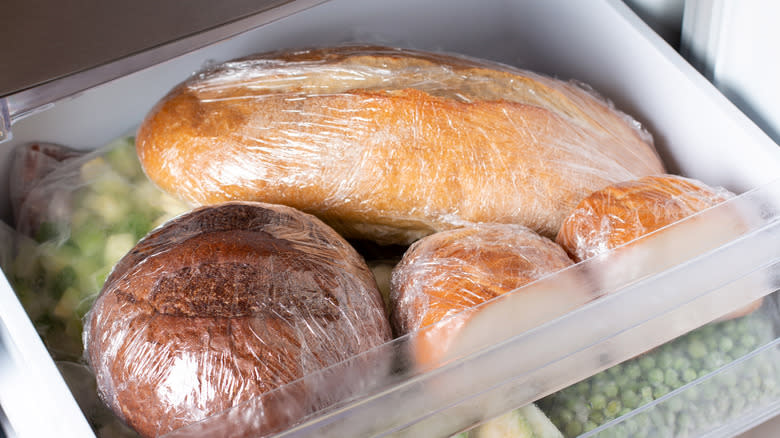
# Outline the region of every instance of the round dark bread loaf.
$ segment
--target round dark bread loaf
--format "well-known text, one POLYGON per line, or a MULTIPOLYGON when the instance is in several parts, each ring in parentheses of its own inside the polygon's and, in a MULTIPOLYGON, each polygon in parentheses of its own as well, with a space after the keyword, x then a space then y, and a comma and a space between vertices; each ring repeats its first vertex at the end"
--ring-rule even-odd
MULTIPOLYGON (((379 292, 366 263, 343 238, 314 217, 288 207, 254 203, 227 203, 195 210, 175 219, 149 234, 116 265, 87 318, 84 336, 87 360, 95 372, 101 397, 126 422, 144 436, 156 436, 200 420, 260 396, 311 373, 337 363, 387 341, 392 337, 379 292)), ((265 416, 252 422, 261 424, 260 433, 283 429, 318 406, 311 405, 322 398, 308 382, 296 386, 296 393, 279 406, 264 406, 256 411, 265 416)))

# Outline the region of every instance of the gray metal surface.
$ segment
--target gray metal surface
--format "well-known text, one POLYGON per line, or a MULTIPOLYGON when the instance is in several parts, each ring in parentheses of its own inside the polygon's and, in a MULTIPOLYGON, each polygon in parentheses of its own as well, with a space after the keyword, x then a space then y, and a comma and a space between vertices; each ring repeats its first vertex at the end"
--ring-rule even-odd
POLYGON ((189 0, 185 2, 139 0, 132 2, 85 0, 61 2, 53 0, 5 0, 2 11, 6 19, 0 29, 0 63, 0 107, 6 110, 0 112, 0 142, 10 139, 10 127, 13 122, 33 112, 45 108, 47 104, 246 31, 315 5, 324 0, 229 0, 217 2, 206 0, 189 0))

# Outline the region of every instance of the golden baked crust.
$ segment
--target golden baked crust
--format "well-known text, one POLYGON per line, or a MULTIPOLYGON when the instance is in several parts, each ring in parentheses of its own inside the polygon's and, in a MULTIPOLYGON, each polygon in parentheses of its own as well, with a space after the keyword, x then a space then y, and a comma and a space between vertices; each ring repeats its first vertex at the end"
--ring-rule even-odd
POLYGON ((226 63, 200 74, 178 86, 155 106, 138 131, 137 150, 147 175, 164 190, 201 205, 228 200, 252 200, 289 205, 318 216, 346 237, 364 238, 386 243, 408 243, 433 232, 479 222, 518 223, 554 237, 564 216, 587 194, 610 183, 664 171, 649 138, 626 116, 578 86, 503 66, 469 59, 405 50, 371 47, 344 47, 309 51, 271 53, 226 63))
POLYGON ((391 322, 397 335, 401 335, 432 325, 458 314, 458 321, 443 325, 441 330, 434 330, 415 340, 415 358, 418 364, 434 365, 456 339, 472 314, 479 311, 474 307, 573 264, 564 251, 555 243, 522 226, 507 224, 490 224, 447 231, 428 236, 413 244, 393 271, 391 283, 391 322))
POLYGON ((591 194, 582 200, 564 221, 556 240, 569 254, 576 261, 581 261, 607 251, 725 201, 733 196, 729 191, 709 187, 699 181, 674 175, 656 175, 618 183, 604 188, 591 194))
MULTIPOLYGON (((674 175, 655 175, 611 185, 593 193, 584 199, 579 204, 564 221, 556 240, 575 261, 581 261, 627 244, 642 236, 654 232, 694 214, 726 201, 734 196, 731 192, 721 188, 710 187, 699 181, 674 175)), ((746 315, 760 307, 764 299, 759 299, 746 306, 728 314, 723 319, 735 318, 746 315)), ((648 254, 646 263, 653 264, 652 256, 648 254)), ((722 240, 729 236, 714 236, 722 240)), ((736 233, 744 226, 736 226, 736 233)), ((738 224, 742 219, 734 219, 738 224)), ((728 214, 738 215, 737 211, 728 214)))
MULTIPOLYGON (((256 400, 272 390, 388 341, 391 335, 380 294, 364 261, 342 238, 316 218, 287 207, 250 203, 228 203, 196 210, 173 220, 150 234, 116 265, 91 311, 85 326, 86 355, 96 374, 101 397, 126 422, 144 436, 156 436, 205 418, 252 399, 256 400)), ((256 407, 252 424, 261 424, 260 432, 281 430, 319 406, 308 398, 318 390, 311 381, 292 387, 292 404, 256 407)), ((360 374, 348 377, 359 380, 360 374)))

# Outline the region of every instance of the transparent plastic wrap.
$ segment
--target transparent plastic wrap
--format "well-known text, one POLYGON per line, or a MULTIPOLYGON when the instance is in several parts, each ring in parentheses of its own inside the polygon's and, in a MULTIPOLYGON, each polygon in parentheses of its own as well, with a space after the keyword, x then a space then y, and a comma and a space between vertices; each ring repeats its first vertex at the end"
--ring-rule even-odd
MULTIPOLYGON (((639 272, 652 270, 659 266, 670 266, 688 256, 689 252, 704 247, 714 248, 732 239, 745 231, 751 222, 756 220, 760 212, 753 208, 724 208, 703 217, 710 220, 695 220, 686 222, 687 232, 678 232, 679 237, 690 242, 690 249, 683 249, 672 257, 666 256, 660 258, 648 249, 648 245, 664 245, 664 228, 698 212, 709 209, 734 197, 733 193, 718 187, 710 187, 699 181, 674 175, 653 175, 608 186, 591 194, 581 201, 565 219, 556 240, 577 262, 603 254, 616 247, 626 245, 623 257, 613 260, 615 266, 610 272, 610 278, 599 278, 602 284, 617 284, 639 272), (634 240, 647 234, 651 234, 639 247, 634 240), (710 231, 717 228, 720 232, 715 234, 710 231)), ((759 300, 726 316, 731 317, 744 316, 760 306, 759 300)))
MULTIPOLYGON (((555 243, 523 226, 506 224, 488 224, 435 233, 422 239, 413 244, 393 271, 391 286, 391 320, 397 334, 402 335, 439 323, 436 328, 427 330, 426 335, 415 338, 414 353, 415 362, 421 367, 440 363, 459 349, 458 345, 475 337, 472 332, 490 332, 495 322, 479 318, 480 305, 497 296, 507 293, 536 280, 573 265, 566 253, 555 243), (448 319, 457 314, 461 314, 460 318, 448 319), (449 320, 452 324, 440 323, 449 320)), ((561 307, 580 305, 588 299, 569 299, 572 294, 581 295, 581 282, 572 275, 564 281, 547 284, 547 290, 527 290, 531 295, 544 294, 560 301, 561 307)), ((516 315, 516 319, 527 319, 529 328, 546 320, 532 300, 516 315)))
POLYGON ((587 194, 608 184, 664 172, 649 135, 637 122, 577 83, 560 81, 500 64, 454 56, 380 47, 347 46, 331 48, 267 53, 214 66, 178 85, 151 110, 138 131, 138 152, 147 175, 164 190, 200 205, 228 200, 253 200, 292 206, 318 216, 347 238, 364 238, 386 243, 409 243, 431 233, 479 222, 517 223, 554 238, 565 215, 587 194))
POLYGON ((115 263, 142 237, 157 225, 189 209, 187 205, 154 187, 144 175, 134 150, 133 138, 125 137, 87 154, 61 146, 32 144, 24 145, 15 150, 9 184, 12 195, 16 234, 12 240, 14 249, 13 260, 5 271, 19 298, 55 360, 80 361, 83 351, 81 337, 83 317, 115 263))
MULTIPOLYGON (((473 318, 467 310, 381 345, 368 353, 381 357, 377 352, 396 357, 394 372, 363 387, 340 396, 331 406, 304 418, 300 423, 279 434, 286 437, 400 436, 451 436, 561 390, 632 358, 667 356, 671 351, 689 354, 681 342, 698 339, 702 342, 710 369, 696 368, 697 377, 690 385, 708 378, 704 373, 729 366, 727 359, 740 361, 738 356, 776 336, 777 308, 774 300, 766 300, 761 309, 744 317, 716 323, 666 347, 658 347, 707 324, 745 302, 771 294, 778 288, 780 223, 779 182, 735 198, 675 223, 660 238, 668 244, 650 247, 660 257, 673 257, 691 245, 678 235, 688 232, 687 224, 712 223, 707 232, 717 236, 732 226, 717 217, 729 209, 753 209, 762 212, 738 238, 713 250, 706 244, 692 250, 698 254, 670 267, 651 266, 652 271, 637 272, 614 289, 601 288, 592 281, 579 282, 573 310, 561 306, 548 292, 564 279, 586 279, 596 272, 610 273, 613 259, 631 249, 623 246, 610 251, 611 257, 594 257, 477 305, 479 315, 492 323, 490 330, 474 331, 474 340, 428 368, 416 366, 413 347, 431 331, 473 318), (734 295, 733 290, 744 290, 744 295, 734 295), (535 321, 520 317, 530 315, 535 321)), ((251 400, 198 423, 172 432, 167 437, 202 437, 221 436, 239 429, 247 436, 260 436, 254 420, 262 401, 251 400)), ((285 397, 310 379, 325 379, 366 360, 366 353, 275 390, 276 397, 285 397)), ((645 407, 664 400, 677 391, 659 386, 658 398, 645 407)), ((676 377, 683 384, 691 378, 681 365, 676 377)), ((629 417, 621 405, 616 421, 629 417)), ((693 355, 701 355, 701 344, 695 343, 693 355)), ((653 236, 647 235, 638 239, 648 241, 653 236)))
POLYGON ((250 400, 256 404, 250 428, 240 423, 229 435, 251 432, 264 435, 284 429, 342 396, 383 377, 389 370, 390 358, 371 356, 324 378, 306 377, 391 340, 390 328, 376 283, 362 257, 337 233, 314 217, 288 207, 256 203, 234 202, 201 208, 178 217, 149 234, 115 266, 85 322, 84 343, 89 364, 96 373, 100 394, 113 410, 144 436, 157 436, 198 421, 250 400), (303 378, 303 384, 284 386, 303 378))
MULTIPOLYGON (((47 143, 33 143, 15 149, 11 158, 12 165, 9 170, 9 188, 12 211, 15 218, 19 218, 22 214, 19 210, 25 203, 26 198, 30 192, 46 175, 62 166, 62 162, 82 156, 84 152, 77 151, 62 145, 47 143)), ((32 216, 28 212, 25 216, 32 216)))
MULTIPOLYGON (((542 411, 566 438, 582 436, 615 437, 671 437, 698 436, 725 427, 740 417, 761 414, 780 402, 780 338, 780 322, 777 305, 779 294, 772 294, 762 309, 744 317, 708 324, 640 356, 610 368, 536 402, 542 411)), ((486 431, 498 429, 525 417, 526 407, 493 419, 462 436, 481 437, 486 431)))

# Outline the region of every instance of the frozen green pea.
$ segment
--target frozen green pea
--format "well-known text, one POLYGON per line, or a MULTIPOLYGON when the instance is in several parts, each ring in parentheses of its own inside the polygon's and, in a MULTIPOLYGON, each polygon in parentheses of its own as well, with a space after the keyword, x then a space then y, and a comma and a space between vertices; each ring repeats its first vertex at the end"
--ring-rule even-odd
POLYGON ((656 364, 655 360, 652 356, 646 355, 641 358, 640 357, 639 364, 640 366, 643 371, 648 372, 654 369, 655 369, 656 364))
POLYGON ((640 396, 633 390, 629 389, 621 392, 621 401, 623 405, 629 408, 633 409, 639 407, 640 396))
POLYGON ((740 344, 744 347, 748 349, 748 350, 751 349, 757 345, 757 341, 756 337, 752 334, 748 333, 743 335, 740 339, 740 344))
POLYGON ((664 372, 660 369, 656 368, 649 371, 647 377, 649 382, 654 385, 662 383, 664 380, 664 372))
POLYGON ((692 369, 688 368, 683 371, 682 378, 685 383, 689 383, 697 379, 697 372, 692 369))
POLYGON ((654 387, 653 392, 653 396, 656 400, 657 399, 664 396, 665 395, 670 392, 670 388, 667 386, 662 384, 654 387))
POLYGON ((593 410, 599 410, 604 409, 605 405, 606 407, 607 400, 605 396, 601 394, 596 394, 591 397, 590 401, 590 405, 593 410))
POLYGON ((558 415, 562 424, 567 424, 571 422, 573 422, 575 417, 573 412, 567 409, 563 409, 559 410, 558 415))
POLYGON ((619 413, 622 409, 622 404, 617 400, 610 400, 604 409, 604 413, 605 417, 611 418, 615 418, 619 413))
POLYGON ((589 420, 593 422, 598 425, 600 425, 604 423, 605 422, 605 418, 602 410, 592 410, 589 416, 589 420))
POLYGON ((669 368, 665 370, 664 377, 664 382, 667 386, 672 387, 676 387, 680 386, 679 375, 674 369, 669 368))
POLYGON ((630 379, 635 380, 640 377, 642 373, 642 369, 638 363, 634 362, 627 366, 626 367, 626 376, 630 379))
POLYGON ((727 337, 724 337, 719 340, 719 344, 718 346, 721 352, 727 353, 733 349, 734 345, 732 339, 727 337))
POLYGON ((575 437, 581 434, 583 430, 583 427, 581 423, 573 420, 567 423, 564 428, 564 432, 567 436, 571 437, 575 437))
POLYGON ((690 356, 695 359, 701 359, 707 355, 707 350, 705 344, 698 340, 693 340, 688 346, 687 351, 690 356))
POLYGON ((616 382, 609 382, 603 387, 604 395, 608 398, 613 398, 617 396, 619 391, 619 388, 616 382))

